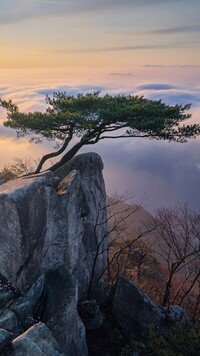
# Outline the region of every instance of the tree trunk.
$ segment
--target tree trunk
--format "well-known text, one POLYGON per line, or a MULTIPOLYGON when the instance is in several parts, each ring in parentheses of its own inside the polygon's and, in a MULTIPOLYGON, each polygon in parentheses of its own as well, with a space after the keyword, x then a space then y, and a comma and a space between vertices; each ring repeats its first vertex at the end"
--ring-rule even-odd
POLYGON ((169 302, 170 295, 172 283, 172 278, 174 274, 173 270, 170 274, 169 278, 167 282, 163 298, 162 306, 165 307, 169 302))
POLYGON ((64 152, 72 138, 72 133, 70 133, 68 138, 66 138, 62 146, 58 151, 47 154, 43 156, 38 165, 35 171, 35 174, 39 173, 41 171, 42 167, 47 160, 49 159, 57 156, 64 152))
POLYGON ((49 170, 53 172, 57 169, 59 168, 66 163, 75 156, 75 155, 80 149, 86 143, 82 141, 81 143, 81 141, 76 144, 62 157, 60 161, 56 163, 47 170, 49 170))

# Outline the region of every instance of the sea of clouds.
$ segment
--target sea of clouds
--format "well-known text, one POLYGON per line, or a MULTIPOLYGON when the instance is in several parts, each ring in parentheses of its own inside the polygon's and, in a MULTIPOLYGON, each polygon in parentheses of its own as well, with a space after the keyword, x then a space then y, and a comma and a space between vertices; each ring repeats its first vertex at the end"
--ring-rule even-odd
MULTIPOLYGON (((199 188, 200 174, 200 138, 182 144, 140 139, 114 140, 103 141, 92 147, 93 150, 101 155, 105 166, 104 173, 108 194, 132 192, 135 202, 141 203, 150 211, 162 206, 172 206, 179 202, 186 203, 194 209, 200 209, 200 192, 199 188)), ((4 86, 0 87, 0 97, 13 100, 24 111, 45 110, 45 94, 52 95, 54 91, 65 91, 69 94, 75 95, 95 91, 101 91, 101 96, 106 93, 115 94, 128 94, 141 95, 151 99, 161 99, 169 105, 192 103, 191 111, 193 115, 191 121, 200 123, 200 88, 199 84, 183 85, 177 85, 167 82, 145 82, 127 88, 123 86, 115 86, 112 81, 112 85, 61 85, 27 85, 18 87, 4 86)), ((50 142, 45 142, 41 145, 29 144, 28 139, 17 139, 15 131, 5 128, 2 124, 5 117, 5 113, 1 108, 0 133, 1 166, 15 157, 38 157, 54 148, 50 142)), ((110 73, 109 77, 133 77, 132 73, 110 73)), ((85 147, 81 152, 90 151, 91 147, 85 147)))

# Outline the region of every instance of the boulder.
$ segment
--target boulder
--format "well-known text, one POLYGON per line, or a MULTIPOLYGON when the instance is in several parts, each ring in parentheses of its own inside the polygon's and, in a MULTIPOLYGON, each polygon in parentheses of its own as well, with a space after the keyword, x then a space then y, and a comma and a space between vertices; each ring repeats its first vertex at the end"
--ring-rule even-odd
POLYGON ((10 281, 8 281, 1 273, 0 276, 0 310, 4 307, 5 307, 8 302, 17 298, 18 295, 19 297, 19 291, 12 285, 10 281))
POLYGON ((46 278, 46 289, 47 293, 46 298, 46 304, 43 316, 43 320, 52 332, 59 345, 60 345, 64 354, 68 356, 84 356, 88 355, 84 326, 77 312, 77 285, 76 281, 72 276, 65 268, 61 266, 51 273, 48 274, 46 278))
POLYGON ((51 332, 46 325, 40 322, 40 323, 34 325, 24 333, 12 341, 3 354, 3 356, 9 356, 7 355, 18 356, 25 356, 23 355, 30 356, 64 356, 59 347, 51 332))
POLYGON ((185 323, 189 323, 189 317, 186 311, 186 310, 179 306, 169 306, 167 307, 161 307, 160 309, 164 312, 166 321, 169 327, 174 327, 178 321, 179 325, 180 324, 184 325, 185 323))
POLYGON ((7 309, 1 314, 0 319, 0 328, 4 329, 14 334, 14 336, 17 336, 24 331, 20 322, 16 315, 13 311, 7 309))
POLYGON ((0 272, 23 293, 28 291, 37 277, 62 265, 78 278, 78 293, 80 299, 87 296, 89 286, 92 278, 92 282, 94 286, 106 265, 107 226, 106 221, 105 201, 106 195, 102 173, 103 165, 100 157, 92 152, 74 157, 73 159, 55 172, 47 172, 42 174, 24 177, 6 183, 0 186, 0 272), (98 257, 94 267, 93 263, 99 245, 98 257))
POLYGON ((102 325, 104 321, 104 317, 95 299, 93 299, 89 300, 83 301, 79 303, 78 308, 79 314, 83 322, 86 329, 89 330, 94 330, 102 326, 102 325))
POLYGON ((44 305, 43 306, 44 301, 43 298, 45 298, 45 290, 44 286, 45 276, 41 275, 35 282, 30 289, 25 295, 21 297, 15 302, 10 306, 10 310, 14 312, 18 317, 24 330, 26 330, 31 326, 37 322, 39 321, 44 305))
POLYGON ((21 294, 17 301, 14 294, 0 296, 3 308, 0 317, 0 327, 12 332, 17 335, 23 332, 41 317, 41 321, 46 322, 63 351, 64 355, 87 355, 87 349, 84 326, 77 312, 77 306, 78 300, 85 299, 94 292, 107 263, 107 244, 108 232, 106 218, 106 196, 104 182, 102 173, 103 165, 100 157, 94 153, 88 153, 75 157, 69 162, 54 172, 48 171, 40 174, 23 177, 6 183, 0 186, 0 272, 16 289, 21 294))
POLYGON ((0 355, 6 347, 11 341, 13 339, 14 335, 8 331, 3 329, 0 329, 0 355))
POLYGON ((168 330, 169 326, 173 326, 177 321, 184 320, 187 316, 186 312, 181 307, 168 307, 170 308, 157 307, 149 297, 145 294, 136 286, 127 279, 125 277, 119 276, 115 286, 111 292, 109 299, 111 310, 117 325, 123 336, 127 339, 133 339, 145 342, 148 340, 149 330, 152 325, 160 334, 168 330))

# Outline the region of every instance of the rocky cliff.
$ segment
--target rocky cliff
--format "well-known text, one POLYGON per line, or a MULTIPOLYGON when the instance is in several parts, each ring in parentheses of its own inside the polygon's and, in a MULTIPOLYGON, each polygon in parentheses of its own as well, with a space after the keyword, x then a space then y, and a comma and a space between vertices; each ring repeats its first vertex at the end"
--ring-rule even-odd
POLYGON ((111 291, 103 290, 98 283, 106 267, 107 261, 108 235, 106 211, 106 196, 102 173, 103 165, 100 157, 92 153, 77 156, 54 173, 48 171, 40 175, 23 177, 0 186, 0 356, 88 356, 88 348, 90 356, 119 355, 122 346, 131 339, 148 343, 149 331, 152 325, 162 334, 177 322, 184 322, 187 316, 184 310, 178 307, 159 308, 150 299, 128 280, 119 276, 111 291))
MULTIPOLYGON (((96 284, 106 265, 107 227, 106 223, 105 200, 106 195, 102 173, 103 165, 100 157, 93 153, 78 155, 68 163, 54 173, 48 171, 44 174, 25 177, 0 185, 0 271, 1 275, 0 308, 0 327, 17 336, 29 328, 37 319, 41 319, 45 326, 37 326, 36 335, 39 330, 44 333, 44 340, 48 337, 48 333, 52 332, 55 339, 59 345, 61 353, 65 355, 87 355, 87 348, 85 336, 85 329, 77 313, 77 301, 87 298, 89 288, 96 284)), ((19 340, 12 342, 10 354, 20 355, 19 340)), ((34 351, 35 343, 32 350, 28 349, 30 342, 25 342, 26 346, 23 346, 26 355, 40 355, 39 351, 34 351)), ((54 351, 53 355, 60 351, 54 351)))

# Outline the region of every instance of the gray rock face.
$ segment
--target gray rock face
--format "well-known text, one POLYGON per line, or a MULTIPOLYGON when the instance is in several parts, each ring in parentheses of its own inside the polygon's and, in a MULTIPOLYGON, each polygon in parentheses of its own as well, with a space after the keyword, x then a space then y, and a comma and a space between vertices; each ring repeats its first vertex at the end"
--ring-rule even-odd
POLYGON ((64 356, 59 346, 53 336, 50 330, 42 323, 38 323, 33 326, 24 333, 12 341, 12 342, 6 350, 4 356, 10 355, 17 356, 24 356, 22 355, 31 356, 64 356))
MULTIPOLYGON (((38 276, 56 268, 61 265, 78 277, 79 285, 78 292, 80 297, 86 295, 91 276, 94 258, 98 241, 102 238, 101 249, 105 248, 107 241, 107 225, 102 223, 105 219, 105 189, 102 174, 102 161, 98 155, 93 153, 77 156, 55 173, 50 172, 40 175, 21 178, 7 183, 0 186, 0 272, 23 292, 28 290, 38 276), (56 188, 55 180, 60 181, 56 188)), ((106 265, 106 253, 100 254, 94 272, 94 283, 106 265)))
POLYGON ((164 312, 168 325, 168 327, 173 327, 178 322, 183 325, 187 320, 189 321, 187 312, 186 311, 186 310, 179 306, 170 306, 168 307, 161 307, 160 309, 164 312))
POLYGON ((41 305, 45 301, 43 300, 45 292, 45 279, 44 275, 41 275, 32 286, 28 292, 24 295, 18 298, 15 302, 11 304, 10 309, 17 317, 24 330, 26 330, 31 326, 39 320, 35 319, 42 313, 40 311, 41 305))
POLYGON ((161 333, 166 331, 168 327, 174 325, 178 321, 182 321, 184 322, 187 317, 186 311, 179 307, 173 307, 167 308, 157 307, 148 296, 126 278, 120 276, 116 284, 111 293, 110 300, 113 315, 116 321, 117 326, 125 338, 130 339, 132 338, 143 342, 148 340, 149 328, 152 326, 158 330, 161 333))
POLYGON ((13 334, 7 331, 8 330, 0 329, 0 353, 2 353, 2 352, 10 341, 13 339, 13 334))
POLYGON ((14 334, 14 336, 18 336, 19 334, 23 332, 22 326, 21 325, 16 315, 13 311, 6 309, 2 314, 0 318, 0 328, 4 329, 14 334))
POLYGON ((43 318, 63 348, 65 355, 87 355, 87 349, 85 339, 85 330, 76 310, 78 299, 87 297, 89 288, 95 285, 105 268, 107 259, 106 253, 107 241, 107 230, 105 204, 106 195, 102 173, 103 165, 99 156, 93 153, 77 156, 68 163, 54 173, 48 172, 40 175, 24 177, 4 184, 0 186, 0 273, 10 281, 21 292, 21 297, 10 306, 9 317, 17 318, 16 322, 20 323, 25 331, 30 325, 28 319, 34 318, 34 311, 43 308, 41 315, 44 311, 43 318), (57 316, 53 305, 57 303, 59 293, 59 308, 57 316), (60 284, 65 292, 57 288, 60 284), (60 329, 60 321, 62 317, 62 328, 60 329), (53 279, 56 285, 51 284, 53 279), (58 336, 59 331, 62 335, 58 336))
POLYGON ((10 301, 11 301, 17 298, 18 295, 19 297, 19 293, 13 286, 4 276, 0 274, 0 310, 10 301))
POLYGON ((43 315, 43 320, 52 332, 64 352, 68 356, 76 356, 87 355, 87 346, 85 336, 85 329, 77 311, 77 299, 76 301, 77 289, 76 282, 72 275, 62 266, 46 276, 47 301, 43 315))
POLYGON ((104 317, 95 299, 90 299, 92 300, 87 300, 80 303, 79 302, 78 310, 79 308, 79 313, 87 330, 94 330, 102 326, 102 325, 104 321, 104 317))
MULTIPOLYGON (((81 186, 78 193, 81 210, 80 214, 81 214, 82 225, 81 229, 82 233, 82 239, 77 257, 81 267, 77 269, 79 284, 78 292, 81 299, 85 298, 86 294, 85 292, 88 288, 92 273, 93 274, 92 285, 96 285, 96 282, 104 270, 107 263, 107 254, 106 250, 108 243, 108 233, 107 224, 101 222, 106 222, 106 195, 104 182, 102 174, 103 164, 99 155, 93 153, 88 154, 78 155, 65 166, 56 171, 56 176, 65 176, 65 170, 69 173, 74 170, 78 169, 80 176, 81 186), (98 246, 99 244, 98 257, 93 271, 93 263, 98 246), (104 250, 104 254, 100 252, 104 250)), ((72 200, 72 205, 74 204, 72 200)), ((73 226, 71 221, 71 226, 73 226)))

